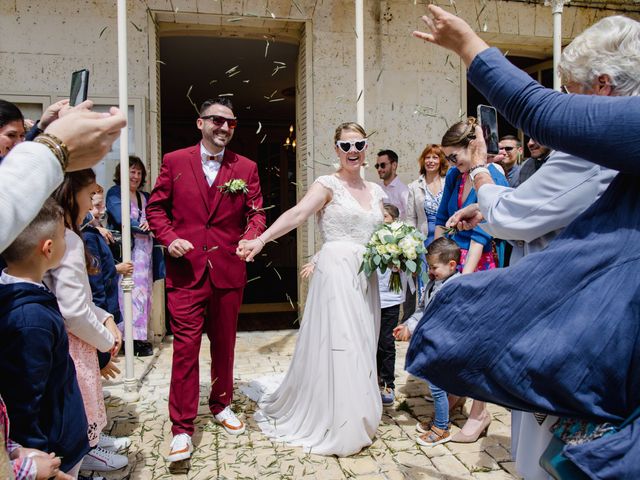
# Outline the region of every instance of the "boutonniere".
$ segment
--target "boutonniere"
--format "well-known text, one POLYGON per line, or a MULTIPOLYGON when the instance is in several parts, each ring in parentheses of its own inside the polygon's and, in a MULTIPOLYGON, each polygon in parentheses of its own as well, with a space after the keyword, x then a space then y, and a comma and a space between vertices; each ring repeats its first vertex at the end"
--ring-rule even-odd
POLYGON ((222 185, 217 187, 223 194, 248 193, 246 182, 242 179, 233 179, 228 181, 222 185))

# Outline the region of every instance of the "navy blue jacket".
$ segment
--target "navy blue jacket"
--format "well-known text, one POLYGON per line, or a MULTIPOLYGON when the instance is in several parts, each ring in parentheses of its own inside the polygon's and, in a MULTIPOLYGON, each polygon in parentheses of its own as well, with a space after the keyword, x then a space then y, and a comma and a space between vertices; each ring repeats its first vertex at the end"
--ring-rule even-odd
POLYGON ((106 241, 97 229, 91 225, 88 224, 83 227, 82 232, 83 237, 86 247, 97 262, 97 266, 99 273, 93 275, 89 275, 89 279, 93 297, 94 304, 112 314, 116 323, 120 323, 122 320, 119 306, 118 293, 118 275, 113 255, 106 241))
POLYGON ((26 447, 35 448, 48 452, 53 452, 62 457, 61 471, 67 471, 80 461, 89 450, 87 431, 88 425, 74 365, 69 353, 68 339, 63 319, 54 295, 46 289, 26 282, 0 286, 0 392, 6 403, 10 419, 12 439, 26 447))

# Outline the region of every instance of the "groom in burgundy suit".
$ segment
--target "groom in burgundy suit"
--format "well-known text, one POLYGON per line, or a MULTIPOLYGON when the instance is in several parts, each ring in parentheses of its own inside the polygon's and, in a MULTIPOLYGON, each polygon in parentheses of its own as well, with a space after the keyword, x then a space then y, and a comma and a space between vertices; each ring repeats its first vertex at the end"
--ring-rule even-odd
POLYGON ((254 162, 229 150, 226 146, 232 138, 237 123, 230 100, 221 97, 203 102, 197 124, 203 140, 197 145, 166 154, 146 210, 148 222, 156 238, 167 248, 166 283, 174 347, 169 402, 173 438, 168 461, 173 462, 189 458, 192 450, 191 438, 199 402, 199 353, 203 329, 207 333, 211 346, 211 388, 209 407, 215 419, 230 434, 242 434, 246 428, 230 408, 233 389, 233 371, 237 318, 246 279, 246 264, 234 253, 241 239, 254 239, 265 230, 265 220, 257 166, 254 162))

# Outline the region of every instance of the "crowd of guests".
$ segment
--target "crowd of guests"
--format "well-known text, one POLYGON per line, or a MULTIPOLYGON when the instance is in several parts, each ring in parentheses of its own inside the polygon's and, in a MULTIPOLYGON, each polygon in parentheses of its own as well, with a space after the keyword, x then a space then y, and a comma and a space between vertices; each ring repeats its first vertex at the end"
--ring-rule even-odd
MULTIPOLYGON (((579 96, 634 97, 640 93, 640 23, 624 17, 604 18, 566 48, 561 69, 570 97, 546 91, 483 42, 462 20, 430 5, 433 18, 424 18, 431 31, 416 36, 456 51, 469 68, 471 82, 513 123, 532 136, 527 145, 531 156, 522 163, 523 147, 517 136, 501 137, 499 155, 488 158, 479 125, 471 117, 448 128, 439 145, 427 145, 418 160, 419 177, 407 187, 397 178, 398 155, 391 150, 380 150, 375 166, 385 191, 384 222, 406 221, 424 233, 429 280, 407 277, 401 294, 388 290, 388 277, 379 275, 381 321, 377 358, 381 403, 394 404, 395 340, 411 341, 406 370, 429 383, 435 417, 416 425, 418 445, 432 446, 448 442, 475 442, 492 423, 485 401, 493 401, 513 408, 512 452, 519 472, 527 479, 546 478, 549 472, 561 478, 634 478, 640 473, 635 456, 640 448, 637 361, 637 255, 626 247, 638 239, 638 140, 640 104, 632 99, 575 99, 579 96), (463 393, 473 398, 466 425, 451 436, 449 413, 466 403, 463 393), (628 134, 617 155, 610 156, 613 130, 624 124, 628 134), (603 335, 616 350, 611 356, 594 346, 603 335), (570 355, 561 347, 570 345, 578 331, 581 342, 570 355), (568 474, 555 472, 559 462, 569 459, 568 474), (560 441, 562 446, 550 453, 547 446, 560 441)), ((133 239, 132 262, 122 262, 117 253, 117 236, 122 222, 120 172, 105 197, 91 167, 106 153, 126 121, 116 109, 105 115, 90 112, 90 102, 71 109, 64 100, 49 107, 28 132, 18 107, 0 100, 0 180, 8 193, 0 209, 4 226, 0 244, 4 265, 0 278, 0 437, 18 479, 77 478, 81 469, 103 471, 125 467, 130 439, 108 436, 102 377, 115 377, 122 340, 119 275, 134 275, 134 347, 139 355, 151 354, 147 336, 153 280, 163 273, 146 217, 145 166, 139 158, 130 158, 130 213, 133 239), (25 195, 24 183, 35 194, 25 195)))
MULTIPOLYGON (((77 478, 80 470, 104 472, 120 469, 128 464, 128 457, 122 453, 131 443, 127 437, 112 437, 105 432, 107 420, 102 379, 115 378, 120 371, 117 364, 122 341, 122 295, 119 278, 124 275, 134 275, 134 354, 144 356, 154 353, 146 335, 151 303, 153 242, 144 216, 145 196, 138 191, 144 185, 145 169, 140 159, 132 156, 130 171, 132 199, 133 253, 131 262, 122 262, 117 240, 121 235, 119 185, 108 191, 106 207, 104 191, 91 168, 79 168, 66 173, 32 220, 13 238, 7 239, 1 258, 0 295, 2 306, 0 310, 0 361, 5 372, 0 383, 0 411, 15 477, 19 479, 46 478, 77 478), (109 216, 109 224, 104 226, 105 213, 109 216)), ((71 108, 65 100, 47 108, 41 119, 26 131, 27 122, 14 104, 0 99, 0 161, 8 163, 24 154, 18 146, 25 140, 35 140, 24 146, 32 149, 41 143, 47 150, 39 155, 50 153, 68 170, 69 151, 77 145, 73 137, 68 144, 45 131, 49 124, 65 123, 62 117, 84 115, 89 105, 71 108)), ((162 259, 160 254, 157 271, 162 276, 162 259)), ((97 154, 107 152, 96 145, 97 154)), ((118 167, 115 183, 120 184, 118 167)))

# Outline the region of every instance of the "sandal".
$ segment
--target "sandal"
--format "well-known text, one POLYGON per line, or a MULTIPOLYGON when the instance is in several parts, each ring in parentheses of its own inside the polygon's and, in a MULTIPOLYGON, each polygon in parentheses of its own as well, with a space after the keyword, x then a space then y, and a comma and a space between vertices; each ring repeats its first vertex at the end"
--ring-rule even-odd
POLYGON ((417 432, 421 434, 425 434, 429 432, 430 431, 433 424, 433 421, 430 417, 428 420, 421 422, 417 423, 415 428, 417 432))
POLYGON ((416 437, 416 442, 420 445, 427 447, 432 447, 440 444, 445 443, 451 440, 450 432, 449 429, 440 429, 432 425, 428 432, 416 437))

